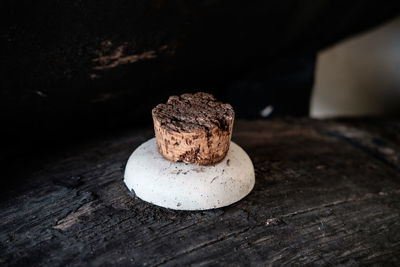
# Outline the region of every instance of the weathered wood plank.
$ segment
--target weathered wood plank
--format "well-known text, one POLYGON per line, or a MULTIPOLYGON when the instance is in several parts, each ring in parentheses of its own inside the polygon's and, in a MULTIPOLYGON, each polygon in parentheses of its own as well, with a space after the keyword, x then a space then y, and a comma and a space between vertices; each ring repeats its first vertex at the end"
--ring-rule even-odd
POLYGON ((179 212, 156 207, 131 197, 122 181, 124 165, 129 155, 139 144, 153 135, 151 129, 121 133, 86 144, 77 145, 46 159, 38 160, 37 167, 24 171, 26 179, 19 178, 26 183, 0 203, 0 264, 5 265, 87 265, 132 264, 136 265, 219 264, 240 265, 244 263, 285 265, 290 264, 368 264, 385 262, 396 264, 400 263, 400 174, 394 157, 400 153, 399 144, 395 138, 387 138, 387 131, 374 130, 374 122, 361 123, 288 119, 284 120, 247 122, 239 120, 232 139, 244 148, 252 158, 256 171, 256 184, 253 192, 243 200, 231 206, 216 210, 199 212, 179 212), (369 142, 375 138, 385 142, 369 142), (387 151, 392 151, 388 158, 387 151))

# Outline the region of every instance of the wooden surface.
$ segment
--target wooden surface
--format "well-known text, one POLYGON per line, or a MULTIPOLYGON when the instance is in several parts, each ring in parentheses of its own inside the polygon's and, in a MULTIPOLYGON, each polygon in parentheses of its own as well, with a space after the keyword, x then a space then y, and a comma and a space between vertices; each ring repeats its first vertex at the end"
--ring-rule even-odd
POLYGON ((400 265, 400 122, 395 120, 345 121, 316 121, 308 119, 287 119, 281 120, 248 122, 239 120, 233 134, 233 140, 247 151, 253 161, 256 172, 256 184, 254 190, 243 200, 231 206, 215 210, 199 212, 178 212, 156 207, 130 196, 122 181, 125 164, 131 152, 141 143, 154 135, 152 129, 127 131, 65 148, 45 157, 37 158, 15 170, 18 183, 2 195, 0 206, 0 265, 50 266, 65 265, 97 266, 120 265, 144 265, 221 264, 242 265, 246 263, 286 265, 291 264, 338 264, 351 265, 381 263, 400 265))

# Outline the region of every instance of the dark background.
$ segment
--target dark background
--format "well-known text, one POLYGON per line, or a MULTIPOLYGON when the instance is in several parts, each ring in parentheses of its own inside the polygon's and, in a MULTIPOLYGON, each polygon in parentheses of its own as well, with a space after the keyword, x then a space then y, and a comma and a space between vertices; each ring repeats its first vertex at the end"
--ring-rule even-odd
POLYGON ((234 106, 238 118, 259 118, 260 110, 269 105, 274 107, 273 116, 308 116, 311 89, 313 84, 316 53, 323 48, 353 34, 377 25, 399 14, 400 2, 395 1, 175 1, 51 1, 1 1, 1 92, 0 103, 3 138, 1 160, 10 163, 21 157, 21 151, 38 153, 93 136, 118 129, 138 127, 151 123, 150 111, 157 103, 165 102, 169 95, 187 92, 204 91, 213 93, 224 102, 229 102, 234 106))

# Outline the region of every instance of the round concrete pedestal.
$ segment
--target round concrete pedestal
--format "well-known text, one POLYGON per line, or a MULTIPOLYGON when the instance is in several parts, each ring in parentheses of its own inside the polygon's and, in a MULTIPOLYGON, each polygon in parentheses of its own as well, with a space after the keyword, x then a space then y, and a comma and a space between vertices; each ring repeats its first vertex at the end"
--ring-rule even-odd
POLYGON ((215 165, 209 166, 201 166, 179 162, 170 162, 163 158, 158 151, 155 138, 153 138, 139 146, 132 154, 127 163, 125 171, 124 181, 129 190, 141 199, 150 203, 167 208, 178 210, 204 210, 217 208, 229 205, 238 201, 247 195, 253 188, 255 181, 255 177, 253 165, 245 151, 233 142, 231 142, 229 151, 223 161, 215 165))

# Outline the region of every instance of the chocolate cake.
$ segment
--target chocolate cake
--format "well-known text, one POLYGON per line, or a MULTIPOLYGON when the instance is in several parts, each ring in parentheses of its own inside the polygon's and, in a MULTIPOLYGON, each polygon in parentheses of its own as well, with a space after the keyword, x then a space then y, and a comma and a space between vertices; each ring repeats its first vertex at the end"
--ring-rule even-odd
POLYGON ((220 162, 226 155, 229 148, 234 118, 234 112, 232 106, 218 101, 211 94, 199 92, 194 94, 183 94, 179 96, 170 96, 166 104, 158 104, 152 111, 154 126, 158 149, 162 156, 168 160, 173 161, 179 161, 201 165, 211 165, 220 162))

